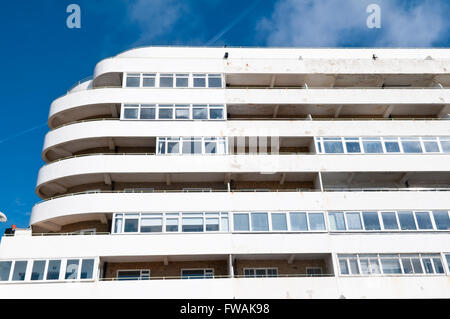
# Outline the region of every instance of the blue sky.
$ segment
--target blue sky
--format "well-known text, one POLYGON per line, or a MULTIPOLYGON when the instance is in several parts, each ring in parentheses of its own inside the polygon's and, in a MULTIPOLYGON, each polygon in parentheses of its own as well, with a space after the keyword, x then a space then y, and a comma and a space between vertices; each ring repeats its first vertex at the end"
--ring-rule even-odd
POLYGON ((284 46, 312 47, 449 47, 450 38, 449 0, 408 1, 404 0, 233 0, 180 1, 170 0, 38 0, 16 0, 0 2, 0 16, 2 48, 0 52, 1 70, 0 85, 3 115, 0 119, 0 145, 2 168, 0 172, 0 210, 8 216, 8 224, 0 224, 1 235, 7 225, 15 224, 19 227, 27 227, 32 206, 39 200, 34 191, 38 170, 43 164, 40 154, 47 129, 45 125, 51 101, 63 94, 74 82, 91 75, 96 63, 102 59, 136 46, 149 45, 284 46), (366 6, 372 3, 380 4, 381 12, 381 29, 369 29, 366 25, 366 6), (81 29, 70 29, 66 27, 66 8, 71 2, 81 7, 81 29))

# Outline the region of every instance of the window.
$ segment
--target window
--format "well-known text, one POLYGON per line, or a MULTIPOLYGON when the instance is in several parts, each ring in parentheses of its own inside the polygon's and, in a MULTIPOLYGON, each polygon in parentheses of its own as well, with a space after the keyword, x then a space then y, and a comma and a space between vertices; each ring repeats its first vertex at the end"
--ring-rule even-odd
POLYGON ((175 105, 175 119, 190 119, 190 106, 188 105, 175 105))
POLYGON ((398 212, 398 216, 400 224, 401 229, 404 230, 417 230, 414 218, 413 213, 409 211, 401 211, 403 212, 398 212))
POLYGON ((363 212, 363 218, 365 229, 366 230, 379 230, 381 229, 378 217, 378 213, 376 212, 363 212))
POLYGON ((33 266, 32 270, 31 279, 33 281, 38 280, 42 280, 44 279, 44 275, 46 263, 46 260, 37 260, 33 261, 33 266))
POLYGON ((284 213, 271 213, 272 230, 275 231, 286 231, 287 229, 287 225, 286 214, 284 213))
POLYGON ((417 221, 418 227, 420 229, 433 229, 433 228, 429 212, 415 212, 415 216, 417 221))
POLYGON ((384 144, 386 151, 386 153, 398 153, 400 152, 400 148, 398 140, 398 138, 383 138, 384 144))
POLYGON ((445 153, 450 153, 450 137, 441 137, 439 138, 442 150, 445 153))
POLYGON ((176 78, 175 83, 177 88, 182 87, 188 87, 189 81, 189 74, 176 74, 176 78))
POLYGON ((294 231, 307 231, 308 229, 307 221, 307 217, 305 212, 290 212, 289 214, 290 218, 291 230, 294 231))
POLYGON ((422 140, 424 148, 426 153, 439 153, 440 151, 437 139, 436 137, 423 137, 422 140))
POLYGON ((159 105, 158 114, 158 119, 173 119, 173 112, 174 106, 172 105, 159 105))
POLYGON ((178 138, 168 138, 167 141, 167 154, 179 154, 180 152, 180 139, 178 138))
POLYGON ((174 86, 173 83, 173 78, 174 80, 173 74, 161 74, 160 77, 160 87, 168 87, 172 88, 174 86))
POLYGON ((347 261, 346 259, 339 259, 339 267, 341 275, 346 275, 350 274, 347 261))
POLYGON ((8 281, 9 279, 12 263, 11 261, 0 261, 0 281, 8 281))
POLYGON ((81 272, 80 279, 91 279, 93 278, 94 264, 94 259, 83 259, 82 262, 81 272))
POLYGON ((162 232, 162 214, 141 214, 140 227, 140 232, 144 233, 147 232, 162 232))
POLYGON ((61 263, 61 260, 51 260, 48 262, 48 266, 46 278, 48 280, 57 280, 59 279, 61 263))
POLYGON ((224 113, 224 109, 223 105, 210 105, 209 108, 209 118, 215 120, 220 120, 225 118, 224 113))
POLYGON ((124 104, 123 111, 123 118, 126 119, 138 119, 139 107, 139 105, 137 104, 124 104))
POLYGON ((206 74, 193 74, 193 86, 196 87, 206 87, 206 74))
POLYGON ((309 225, 310 230, 326 230, 325 225, 323 213, 308 213, 309 225))
POLYGON ((179 214, 177 213, 168 213, 170 214, 166 214, 166 232, 178 232, 179 230, 179 214))
POLYGON ((140 117, 138 118, 147 120, 151 119, 154 120, 156 117, 156 105, 148 104, 142 104, 140 108, 140 117))
POLYGON ((384 227, 385 230, 398 230, 399 228, 395 212, 383 212, 381 213, 384 227))
POLYGON ((208 87, 211 88, 221 88, 222 86, 222 78, 221 74, 208 74, 208 87))
POLYGON ((229 222, 228 213, 221 213, 221 230, 224 232, 228 232, 229 230, 229 222))
POLYGON ((422 149, 419 138, 415 138, 407 137, 403 138, 402 136, 401 141, 404 153, 422 153, 422 149))
POLYGON ((208 109, 207 105, 195 105, 194 103, 193 108, 193 119, 208 119, 208 109))
POLYGON ((124 232, 138 232, 138 224, 139 218, 138 220, 139 215, 137 214, 126 214, 125 217, 124 232))
POLYGON ((377 255, 359 255, 359 261, 361 270, 361 274, 380 274, 381 272, 380 266, 377 255))
POLYGON ((213 269, 182 269, 181 271, 181 275, 182 279, 198 279, 213 278, 214 274, 214 273, 213 269))
POLYGON ((203 214, 201 213, 183 213, 182 216, 182 231, 185 232, 203 232, 203 214))
POLYGON ((450 221, 448 213, 448 211, 433 211, 433 215, 437 230, 449 230, 450 228, 450 221))
POLYGON ((226 147, 225 138, 218 138, 214 137, 206 138, 205 136, 204 140, 205 148, 205 154, 226 154, 226 147))
POLYGON ((362 224, 360 214, 359 212, 346 212, 345 214, 347 222, 347 226, 348 230, 362 230, 362 224))
POLYGON ((321 276, 323 272, 321 267, 306 267, 306 274, 309 276, 321 276))
POLYGON ((325 153, 344 153, 344 151, 342 143, 341 138, 323 138, 323 141, 325 153))
POLYGON ((401 274, 402 272, 399 261, 398 256, 394 255, 392 257, 389 255, 382 255, 384 256, 380 256, 381 266, 382 264, 382 269, 384 274, 401 274))
POLYGON ((118 270, 117 273, 117 279, 120 280, 149 280, 150 278, 150 270, 118 270))
MULTIPOLYGON (((445 256, 446 258, 448 270, 449 273, 450 271, 450 254, 446 254, 445 256)), ((0 282, 1 280, 1 274, 0 276, 0 282)))
POLYGON ((259 277, 257 278, 266 277, 277 277, 278 273, 278 272, 277 268, 244 268, 244 277, 247 278, 252 278, 259 277))
POLYGON ((361 149, 359 141, 359 138, 355 137, 356 138, 344 138, 345 144, 346 149, 347 153, 361 153, 361 149))
POLYGON ((143 74, 143 81, 142 86, 145 87, 155 87, 156 85, 156 74, 152 73, 154 74, 143 74))
POLYGON ((362 140, 362 142, 365 154, 366 153, 383 153, 383 147, 382 149, 381 139, 377 137, 363 137, 362 140))
POLYGON ((205 221, 206 227, 206 231, 219 231, 219 213, 206 213, 205 215, 206 219, 205 221))
POLYGON ((401 259, 403 267, 403 273, 406 274, 422 274, 423 270, 419 254, 403 254, 402 256, 401 254, 401 259))
POLYGON ((14 268, 12 278, 13 281, 24 281, 25 279, 26 270, 27 266, 27 261, 15 261, 14 266, 14 268))
POLYGON ((439 255, 437 254, 425 254, 427 255, 422 255, 422 261, 424 266, 425 272, 425 273, 430 274, 443 274, 444 272, 443 266, 439 255))
POLYGON ((123 232, 123 214, 117 214, 115 215, 114 228, 114 233, 119 233, 123 232))
POLYGON ((76 280, 78 276, 79 260, 77 259, 73 259, 75 260, 67 260, 66 269, 65 279, 71 279, 76 280))
POLYGON ((234 215, 233 213, 234 227, 234 231, 249 231, 249 217, 248 213, 235 213, 234 215))
POLYGON ((202 154, 202 138, 182 138, 182 154, 202 154))
POLYGON ((346 227, 344 217, 344 213, 342 212, 330 212, 328 213, 330 225, 331 230, 346 230, 346 227))
POLYGON ((127 74, 126 81, 126 87, 140 87, 140 74, 127 74))
POLYGON ((251 213, 251 219, 252 227, 252 231, 269 231, 268 216, 268 214, 266 213, 251 213))

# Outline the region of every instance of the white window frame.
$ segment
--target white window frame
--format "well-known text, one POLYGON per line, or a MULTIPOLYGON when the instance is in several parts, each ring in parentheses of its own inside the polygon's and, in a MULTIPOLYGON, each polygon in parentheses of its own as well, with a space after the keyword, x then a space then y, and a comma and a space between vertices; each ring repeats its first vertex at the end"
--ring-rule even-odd
POLYGON ((149 269, 118 269, 116 272, 116 280, 120 281, 122 280, 126 281, 127 280, 150 280, 151 278, 151 270, 149 269), (125 272, 128 271, 135 271, 140 273, 138 278, 136 279, 119 279, 119 273, 121 272, 125 272), (148 272, 148 278, 145 277, 145 275, 146 277, 148 272), (146 279, 143 279, 144 278, 146 279))
POLYGON ((279 276, 278 267, 246 267, 244 268, 243 269, 243 274, 244 278, 276 278, 279 276), (263 270, 265 271, 265 275, 262 277, 260 277, 256 276, 256 270, 263 270), (254 271, 254 277, 247 277, 245 274, 246 271, 250 271, 250 270, 254 271), (269 276, 268 273, 269 270, 274 270, 276 271, 276 275, 274 276, 269 276))

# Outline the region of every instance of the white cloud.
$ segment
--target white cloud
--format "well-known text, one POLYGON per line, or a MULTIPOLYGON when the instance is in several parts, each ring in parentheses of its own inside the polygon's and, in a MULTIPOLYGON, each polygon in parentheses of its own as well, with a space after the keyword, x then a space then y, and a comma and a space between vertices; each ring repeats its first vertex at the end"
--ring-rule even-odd
POLYGON ((261 19, 257 25, 257 29, 266 39, 267 45, 296 46, 335 46, 343 44, 351 45, 353 40, 368 46, 431 46, 435 41, 445 39, 449 26, 449 20, 446 14, 446 4, 431 0, 402 2, 394 0, 279 0, 276 4, 271 17, 261 19), (381 29, 367 29, 366 20, 369 15, 366 11, 367 6, 372 3, 380 4, 381 10, 381 29))

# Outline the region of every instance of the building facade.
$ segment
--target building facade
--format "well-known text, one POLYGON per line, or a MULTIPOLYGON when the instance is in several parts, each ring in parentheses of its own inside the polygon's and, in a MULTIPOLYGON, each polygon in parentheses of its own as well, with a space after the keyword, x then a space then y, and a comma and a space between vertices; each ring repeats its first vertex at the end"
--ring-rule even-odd
POLYGON ((99 62, 91 79, 81 81, 51 104, 42 158, 46 162, 39 171, 36 192, 42 200, 33 207, 29 227, 4 236, 0 245, 0 298, 310 298, 450 298, 450 49, 343 49, 146 47, 130 50, 99 62))

